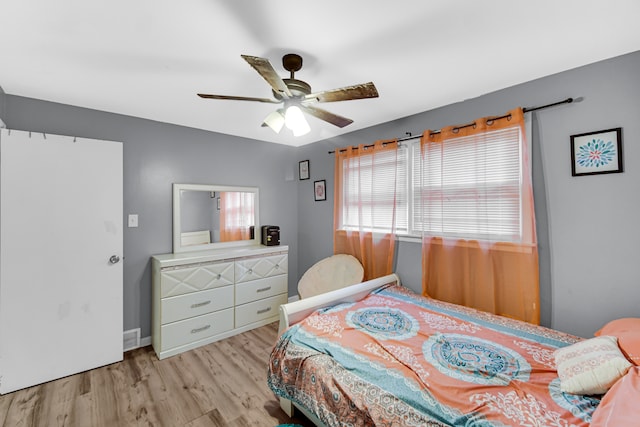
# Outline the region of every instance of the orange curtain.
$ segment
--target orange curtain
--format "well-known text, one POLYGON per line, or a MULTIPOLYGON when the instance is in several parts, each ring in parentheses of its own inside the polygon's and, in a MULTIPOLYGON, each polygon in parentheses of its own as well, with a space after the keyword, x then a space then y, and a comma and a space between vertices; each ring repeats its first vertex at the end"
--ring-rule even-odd
POLYGON ((220 207, 221 211, 220 220, 220 241, 224 242, 250 239, 250 228, 253 224, 254 216, 254 194, 247 192, 232 192, 224 191, 220 193, 220 207))
POLYGON ((395 253, 396 192, 397 184, 397 140, 391 141, 378 141, 371 145, 360 144, 357 148, 349 147, 336 151, 335 163, 334 238, 334 254, 352 254, 364 266, 364 280, 368 280, 392 273, 395 253))
MULTIPOLYGON (((430 217, 426 213, 430 208, 442 209, 451 199, 439 186, 452 173, 443 166, 438 171, 427 170, 425 158, 444 158, 453 140, 477 160, 481 156, 487 156, 484 145, 487 134, 501 130, 518 130, 520 138, 520 159, 519 180, 513 188, 497 190, 489 186, 478 191, 484 192, 495 191, 512 192, 519 202, 520 215, 519 232, 516 237, 510 236, 509 241, 471 240, 432 231, 429 224, 423 225, 422 259, 423 294, 438 299, 538 324, 540 319, 539 308, 539 272, 532 188, 527 143, 525 139, 523 111, 519 107, 501 118, 485 118, 476 120, 474 125, 444 128, 438 134, 425 130, 421 142, 422 164, 422 196, 423 218, 430 217)), ((487 203, 476 202, 487 194, 472 194, 466 201, 465 209, 480 209, 479 216, 484 215, 482 209, 487 209, 487 203)), ((488 215, 495 215, 497 209, 493 209, 488 215)))

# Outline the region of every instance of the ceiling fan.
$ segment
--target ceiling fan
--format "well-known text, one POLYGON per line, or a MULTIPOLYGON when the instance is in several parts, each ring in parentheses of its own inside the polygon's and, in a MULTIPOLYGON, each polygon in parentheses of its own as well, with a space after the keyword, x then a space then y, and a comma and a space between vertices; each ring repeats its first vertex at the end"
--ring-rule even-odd
POLYGON ((249 101, 278 104, 283 104, 283 108, 278 109, 267 116, 263 122, 262 126, 268 126, 278 134, 285 124, 297 137, 310 131, 308 124, 304 118, 302 111, 341 128, 353 123, 353 120, 313 106, 316 103, 331 102, 371 98, 375 98, 379 96, 375 85, 371 82, 336 89, 317 92, 312 92, 310 84, 295 78, 294 73, 302 69, 302 57, 291 53, 283 56, 282 60, 283 66, 290 74, 290 78, 281 78, 273 68, 268 59, 246 55, 241 55, 271 86, 274 99, 251 97, 204 94, 198 93, 200 98, 249 101))

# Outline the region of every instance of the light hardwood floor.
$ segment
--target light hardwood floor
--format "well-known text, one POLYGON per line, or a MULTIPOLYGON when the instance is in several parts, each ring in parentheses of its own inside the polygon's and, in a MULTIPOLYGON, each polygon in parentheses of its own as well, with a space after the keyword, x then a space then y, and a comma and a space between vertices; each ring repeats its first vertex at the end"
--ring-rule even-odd
POLYGON ((267 360, 277 336, 277 322, 215 343, 159 361, 151 346, 127 352, 123 361, 93 370, 0 396, 0 426, 20 427, 24 426, 83 427, 146 426, 188 427, 225 426, 235 427, 254 426, 272 427, 281 423, 298 423, 304 426, 314 425, 303 417, 290 418, 281 410, 277 399, 266 384, 267 360))

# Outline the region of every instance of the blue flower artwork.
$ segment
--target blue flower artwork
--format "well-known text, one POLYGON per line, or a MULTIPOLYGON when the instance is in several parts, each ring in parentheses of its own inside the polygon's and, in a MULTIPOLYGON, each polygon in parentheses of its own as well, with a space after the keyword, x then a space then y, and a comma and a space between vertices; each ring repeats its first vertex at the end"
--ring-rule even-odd
POLYGON ((599 138, 594 138, 579 147, 576 156, 576 161, 580 166, 587 167, 598 167, 610 164, 616 158, 617 152, 616 147, 611 140, 607 141, 599 138))
POLYGON ((622 172, 621 139, 621 128, 605 130, 576 135, 571 135, 572 173, 573 176, 582 175, 587 175, 622 172))

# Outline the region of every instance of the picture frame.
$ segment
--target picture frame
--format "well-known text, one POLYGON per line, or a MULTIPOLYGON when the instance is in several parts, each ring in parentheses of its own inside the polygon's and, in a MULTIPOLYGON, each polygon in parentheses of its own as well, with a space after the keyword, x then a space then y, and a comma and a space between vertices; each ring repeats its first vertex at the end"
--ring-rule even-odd
POLYGON ((326 200, 326 180, 317 180, 319 181, 314 181, 314 200, 317 201, 322 201, 326 200))
POLYGON ((622 127, 603 130, 573 135, 570 136, 571 146, 571 166, 572 176, 595 175, 600 174, 619 173, 623 172, 622 139, 622 127))
POLYGON ((310 179, 310 161, 308 160, 304 160, 299 162, 299 180, 306 180, 310 179))

